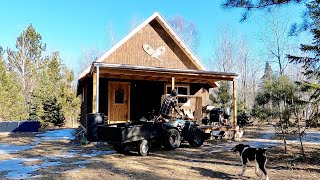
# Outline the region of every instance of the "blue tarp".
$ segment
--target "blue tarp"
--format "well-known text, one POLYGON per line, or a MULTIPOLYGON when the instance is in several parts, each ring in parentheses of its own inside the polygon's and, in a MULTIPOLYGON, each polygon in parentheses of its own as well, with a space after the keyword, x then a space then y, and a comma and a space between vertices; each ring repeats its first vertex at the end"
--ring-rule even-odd
POLYGON ((6 121, 4 122, 0 122, 0 132, 38 132, 39 124, 41 124, 37 121, 6 121))

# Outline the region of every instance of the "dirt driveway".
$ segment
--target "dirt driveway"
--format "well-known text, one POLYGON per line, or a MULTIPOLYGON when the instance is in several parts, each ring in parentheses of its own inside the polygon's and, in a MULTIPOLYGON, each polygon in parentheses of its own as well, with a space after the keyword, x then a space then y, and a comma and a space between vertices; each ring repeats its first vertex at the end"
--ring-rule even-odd
MULTIPOLYGON (((36 135, 32 134, 6 135, 0 135, 0 179, 25 179, 29 178, 36 179, 149 179, 242 179, 237 176, 241 170, 240 161, 238 155, 228 151, 232 146, 239 142, 228 142, 212 140, 207 142, 200 148, 191 148, 187 144, 173 151, 168 151, 160 149, 153 149, 149 156, 145 157, 141 157, 134 153, 128 155, 118 154, 109 146, 98 147, 93 145, 81 146, 77 146, 70 144, 70 140, 73 130, 71 129, 49 131, 48 132, 36 135)), ((269 160, 267 164, 267 170, 271 179, 317 179, 320 177, 319 156, 319 144, 308 144, 306 148, 309 160, 305 163, 301 163, 296 157, 298 152, 297 145, 293 143, 289 145, 290 154, 284 155, 283 153, 282 144, 261 144, 266 146, 270 146, 268 153, 269 160)), ((261 130, 250 129, 245 136, 249 139, 243 139, 251 143, 255 142, 260 138, 265 138, 267 134, 263 134, 261 130)), ((243 179, 257 179, 253 166, 248 168, 243 179)), ((268 135, 268 138, 274 138, 268 135)))

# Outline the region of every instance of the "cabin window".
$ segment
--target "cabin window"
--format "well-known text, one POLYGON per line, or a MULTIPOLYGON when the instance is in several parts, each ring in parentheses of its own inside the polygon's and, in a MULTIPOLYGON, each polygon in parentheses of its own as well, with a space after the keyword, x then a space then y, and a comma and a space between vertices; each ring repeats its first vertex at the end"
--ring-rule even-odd
MULTIPOLYGON (((176 84, 175 89, 180 97, 178 97, 178 101, 179 105, 188 105, 191 103, 189 102, 187 97, 182 97, 185 96, 190 95, 190 86, 186 85, 177 85, 176 84)), ((172 86, 170 85, 166 85, 166 94, 170 94, 171 92, 172 86)))
POLYGON ((123 89, 119 89, 115 91, 115 103, 118 104, 123 104, 124 102, 124 90, 123 89))

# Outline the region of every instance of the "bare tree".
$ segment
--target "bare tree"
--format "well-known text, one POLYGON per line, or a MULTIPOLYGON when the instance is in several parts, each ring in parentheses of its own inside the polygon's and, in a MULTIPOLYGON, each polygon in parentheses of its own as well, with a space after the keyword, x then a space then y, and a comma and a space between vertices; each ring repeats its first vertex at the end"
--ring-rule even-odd
POLYGON ((267 55, 268 61, 276 63, 279 69, 279 75, 283 75, 286 68, 289 63, 285 56, 287 54, 289 54, 290 46, 290 37, 287 35, 290 29, 290 25, 288 19, 283 15, 285 12, 279 8, 275 8, 267 12, 263 11, 263 18, 258 18, 257 23, 260 27, 260 31, 257 35, 258 40, 262 42, 265 49, 264 53, 267 55))
POLYGON ((225 27, 221 29, 218 33, 218 41, 213 43, 216 46, 213 46, 214 51, 212 56, 209 60, 208 64, 211 70, 214 70, 226 72, 235 72, 240 74, 240 76, 237 80, 237 84, 238 98, 239 102, 243 102, 246 108, 249 108, 253 106, 255 95, 257 93, 258 87, 257 85, 259 81, 259 73, 261 73, 261 67, 255 57, 252 49, 247 41, 243 35, 238 37, 234 32, 229 29, 225 27))
POLYGON ((196 26, 194 22, 190 21, 188 21, 182 16, 176 16, 168 19, 170 20, 168 20, 169 23, 177 33, 184 41, 195 54, 198 54, 199 40, 199 31, 196 26))
POLYGON ((112 24, 113 23, 109 23, 106 28, 106 49, 109 49, 113 47, 118 41, 117 35, 114 30, 112 24))
POLYGON ((144 18, 140 17, 135 15, 135 16, 132 17, 129 21, 129 32, 131 32, 133 30, 143 22, 144 18))
POLYGON ((100 50, 96 49, 83 49, 81 53, 81 58, 79 60, 78 74, 79 74, 87 68, 96 60, 100 57, 102 56, 102 52, 100 50))

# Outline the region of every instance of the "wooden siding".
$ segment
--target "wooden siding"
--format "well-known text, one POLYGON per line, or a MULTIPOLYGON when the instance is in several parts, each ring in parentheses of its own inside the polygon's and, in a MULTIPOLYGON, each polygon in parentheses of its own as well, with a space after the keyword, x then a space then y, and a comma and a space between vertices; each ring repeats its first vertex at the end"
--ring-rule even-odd
POLYGON ((194 64, 185 54, 181 49, 170 36, 163 27, 159 24, 157 20, 153 20, 138 32, 109 56, 103 62, 107 63, 122 64, 136 65, 140 66, 163 67, 167 68, 190 69, 198 69, 194 64), (165 46, 165 53, 159 56, 162 62, 154 58, 150 58, 150 55, 145 52, 143 48, 142 49, 143 44, 149 44, 154 50, 161 46, 165 46))

